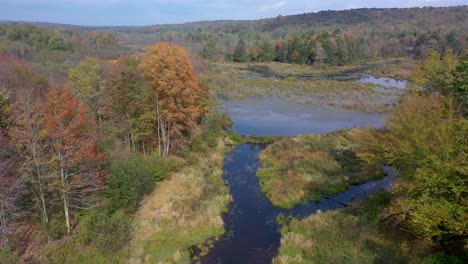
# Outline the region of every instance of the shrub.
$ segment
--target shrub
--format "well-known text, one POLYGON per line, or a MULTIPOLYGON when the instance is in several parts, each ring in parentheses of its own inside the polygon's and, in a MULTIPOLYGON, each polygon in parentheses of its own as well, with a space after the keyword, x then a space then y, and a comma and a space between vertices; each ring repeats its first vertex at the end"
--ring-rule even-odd
POLYGON ((227 133, 228 136, 234 143, 239 144, 243 143, 244 140, 243 140, 242 136, 241 136, 234 131, 232 130, 228 130, 227 133))
POLYGON ((81 236, 82 241, 86 244, 91 244, 103 252, 107 255, 116 252, 125 246, 130 235, 130 221, 123 211, 118 211, 110 215, 100 210, 94 210, 81 220, 81 226, 82 229, 81 236))
POLYGON ((1 250, 0 251, 0 263, 8 263, 6 264, 13 263, 20 263, 20 258, 13 253, 9 248, 5 248, 1 250))
POLYGON ((446 255, 442 253, 438 253, 440 254, 437 254, 426 257, 422 260, 422 264, 460 264, 465 263, 457 257, 456 256, 446 255))
POLYGON ((71 238, 61 241, 54 245, 49 245, 45 253, 45 263, 55 264, 59 263, 76 264, 88 263, 99 264, 103 264, 107 263, 105 257, 100 251, 95 248, 89 247, 84 247, 71 238))
POLYGON ((116 161, 111 167, 109 173, 108 187, 105 191, 104 194, 108 202, 108 206, 111 213, 121 209, 126 209, 132 211, 136 210, 140 201, 144 195, 150 192, 154 189, 155 183, 163 178, 163 171, 160 165, 160 161, 155 158, 150 158, 146 160, 141 157, 136 156, 126 160, 116 161))
POLYGON ((47 225, 47 231, 46 229, 48 236, 49 236, 53 239, 58 239, 65 235, 67 231, 64 220, 55 218, 53 216, 47 225))

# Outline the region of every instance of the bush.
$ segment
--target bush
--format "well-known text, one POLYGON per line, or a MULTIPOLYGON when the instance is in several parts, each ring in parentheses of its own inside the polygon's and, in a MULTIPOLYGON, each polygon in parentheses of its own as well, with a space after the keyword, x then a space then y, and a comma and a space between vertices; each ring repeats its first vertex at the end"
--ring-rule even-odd
POLYGON ((126 209, 132 211, 136 210, 140 201, 144 195, 150 192, 154 189, 155 183, 163 178, 163 171, 160 165, 160 161, 150 158, 149 160, 145 160, 141 157, 134 157, 127 160, 117 161, 110 167, 108 186, 104 194, 108 202, 108 206, 111 213, 121 209, 126 209))
POLYGON ((60 241, 56 244, 48 246, 45 253, 45 263, 56 264, 56 263, 79 264, 85 263, 102 264, 108 263, 102 253, 98 250, 94 248, 90 247, 84 247, 75 240, 71 239, 65 239, 67 240, 60 241))
POLYGON ((193 140, 191 147, 193 151, 200 152, 207 152, 211 148, 217 147, 218 141, 219 137, 220 139, 221 133, 230 125, 230 121, 225 115, 215 114, 203 128, 202 133, 196 136, 193 140))
POLYGON ((67 230, 65 224, 65 220, 52 217, 47 226, 47 235, 54 239, 54 240, 59 239, 64 235, 66 234, 67 230))
POLYGON ((20 263, 20 258, 13 253, 9 248, 5 248, 1 250, 0 251, 0 263, 4 263, 8 264, 13 263, 20 263))
POLYGON ((244 140, 243 140, 242 136, 241 136, 234 131, 232 130, 228 130, 227 133, 228 136, 234 143, 239 144, 243 143, 244 140))
POLYGON ((110 215, 100 210, 96 210, 89 213, 81 222, 82 231, 81 236, 82 241, 86 244, 91 244, 107 255, 116 252, 125 246, 130 235, 130 221, 123 211, 118 211, 110 215))
POLYGON ((440 253, 438 254, 432 255, 427 257, 422 260, 422 264, 460 264, 465 263, 457 257, 456 256, 446 255, 442 253, 440 253))

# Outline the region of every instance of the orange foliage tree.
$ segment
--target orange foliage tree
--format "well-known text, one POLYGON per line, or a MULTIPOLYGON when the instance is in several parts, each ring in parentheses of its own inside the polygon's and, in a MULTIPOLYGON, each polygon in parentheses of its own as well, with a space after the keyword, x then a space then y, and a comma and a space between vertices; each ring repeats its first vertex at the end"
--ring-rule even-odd
POLYGON ((172 44, 162 42, 148 48, 141 62, 141 66, 148 81, 150 88, 149 97, 151 108, 154 114, 155 124, 156 131, 157 129, 159 153, 163 156, 167 156, 171 147, 175 147, 178 143, 177 140, 182 139, 188 134, 188 129, 196 125, 196 121, 200 114, 199 108, 197 100, 202 91, 198 84, 194 75, 192 66, 189 59, 187 50, 179 46, 172 44))
POLYGON ((70 221, 70 210, 73 208, 81 208, 86 206, 88 198, 92 197, 93 193, 100 189, 103 175, 100 165, 103 155, 97 150, 95 130, 92 128, 93 120, 84 104, 74 96, 69 89, 63 89, 51 88, 46 95, 46 102, 44 112, 44 124, 47 140, 48 140, 53 154, 51 158, 52 167, 54 171, 60 178, 60 187, 67 230, 68 234, 71 232, 70 221))

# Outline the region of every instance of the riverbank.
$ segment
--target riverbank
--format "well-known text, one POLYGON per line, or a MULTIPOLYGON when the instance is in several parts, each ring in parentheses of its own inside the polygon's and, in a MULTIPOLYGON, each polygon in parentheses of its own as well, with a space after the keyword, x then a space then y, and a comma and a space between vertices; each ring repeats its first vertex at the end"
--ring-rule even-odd
POLYGON ((283 208, 291 208, 297 204, 308 201, 320 201, 323 195, 329 195, 343 192, 352 185, 358 184, 369 180, 378 178, 383 176, 382 170, 374 167, 367 167, 357 156, 353 149, 354 145, 351 136, 356 130, 352 130, 335 132, 330 134, 322 135, 303 135, 292 138, 286 138, 270 145, 260 154, 260 160, 263 166, 257 173, 262 190, 274 205, 283 208))
POLYGON ((384 78, 380 79, 366 80, 367 72, 373 72, 382 77, 395 76, 405 78, 409 75, 407 70, 399 72, 398 69, 412 69, 414 62, 407 60, 386 60, 366 64, 335 67, 318 67, 277 63, 214 63, 210 65, 211 82, 219 97, 230 100, 252 97, 268 97, 275 96, 288 101, 303 104, 313 104, 317 109, 330 110, 356 110, 370 112, 384 112, 397 101, 404 91, 403 87, 394 87, 388 83, 394 79, 384 78))
POLYGON ((383 264, 406 263, 442 263, 440 262, 430 262, 430 258, 424 259, 430 249, 427 243, 399 230, 393 226, 382 224, 379 220, 379 214, 390 198, 386 191, 370 195, 364 202, 356 203, 347 208, 313 214, 303 219, 292 219, 283 225, 281 232, 281 244, 278 255, 273 260, 274 264, 304 263, 313 264, 355 263, 364 264, 379 263, 383 264))
POLYGON ((190 249, 194 246, 203 244, 207 239, 221 236, 225 232, 221 215, 227 211, 227 206, 231 198, 222 176, 222 168, 226 146, 224 139, 219 138, 216 146, 207 156, 199 157, 196 163, 177 172, 158 185, 152 194, 145 198, 135 217, 133 229, 133 238, 131 244, 131 256, 130 263, 189 263, 191 259, 190 249))

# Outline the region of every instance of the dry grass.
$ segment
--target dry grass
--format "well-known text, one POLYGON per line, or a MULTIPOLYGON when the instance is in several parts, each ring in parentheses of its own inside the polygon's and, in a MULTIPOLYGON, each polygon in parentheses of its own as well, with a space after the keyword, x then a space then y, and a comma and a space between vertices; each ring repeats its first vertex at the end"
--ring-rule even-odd
POLYGON ((398 59, 391 60, 395 63, 388 63, 371 68, 366 71, 373 76, 380 77, 386 77, 403 80, 404 79, 409 79, 414 69, 419 65, 421 61, 416 60, 407 58, 402 58, 398 59))
POLYGON ((145 198, 136 216, 131 247, 133 252, 130 263, 190 263, 190 248, 195 245, 200 245, 209 238, 218 237, 223 234, 224 228, 221 216, 227 209, 227 205, 231 198, 222 177, 222 166, 224 158, 225 144, 221 139, 216 147, 208 157, 202 157, 198 163, 174 174, 168 179, 160 183, 151 195, 145 198))
POLYGON ((356 66, 318 68, 309 66, 274 63, 241 64, 229 63, 215 63, 210 74, 211 82, 221 96, 232 99, 254 96, 262 97, 275 96, 294 102, 312 104, 322 109, 341 110, 384 111, 402 94, 400 89, 378 89, 377 85, 369 83, 364 84, 357 81, 340 81, 319 77, 328 74, 337 74, 344 71, 358 68, 356 66), (301 76, 318 76, 318 78, 301 78, 301 76))
POLYGON ((266 148, 260 155, 260 160, 264 166, 257 172, 262 190, 274 205, 285 208, 290 208, 299 203, 309 200, 320 201, 320 195, 327 195, 341 192, 347 189, 350 185, 360 183, 381 176, 377 170, 367 170, 366 166, 355 155, 352 149, 353 144, 349 136, 351 132, 347 131, 324 135, 315 135, 299 136, 295 138, 286 138, 275 143, 266 148))
POLYGON ((349 208, 315 214, 301 220, 294 219, 282 228, 281 246, 279 250, 279 255, 273 259, 273 264, 297 264, 301 263, 314 264, 354 263, 358 264, 373 263, 391 264, 398 263, 421 263, 422 259, 429 249, 426 243, 398 230, 394 227, 383 226, 376 223, 366 214, 366 205, 359 204, 349 208))

